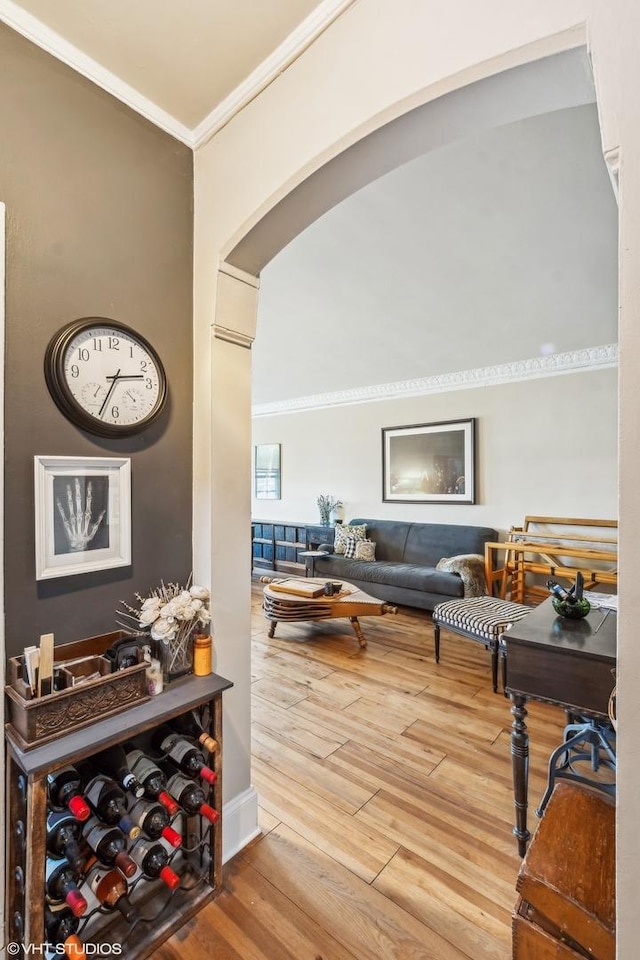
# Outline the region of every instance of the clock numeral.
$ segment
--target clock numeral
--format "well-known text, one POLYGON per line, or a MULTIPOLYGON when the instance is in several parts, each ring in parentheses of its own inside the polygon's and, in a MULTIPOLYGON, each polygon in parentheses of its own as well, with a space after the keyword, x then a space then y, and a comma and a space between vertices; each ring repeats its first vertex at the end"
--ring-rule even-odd
POLYGON ((90 356, 88 349, 84 348, 78 348, 78 359, 82 361, 88 361, 90 356))
POLYGON ((78 378, 80 373, 79 368, 76 364, 73 364, 70 371, 73 378, 78 378))
POLYGON ((152 390, 154 386, 153 381, 151 377, 147 377, 145 380, 145 385, 147 390, 152 390))
POLYGON ((140 364, 140 368, 143 373, 145 373, 147 369, 147 361, 141 359, 140 364))
POLYGON ((112 419, 117 420, 119 417, 119 409, 116 405, 111 408, 111 415, 112 419))
POLYGON ((109 349, 112 350, 119 351, 119 345, 120 341, 119 338, 109 336, 109 349))
POLYGON ((93 350, 98 352, 102 352, 102 340, 94 337, 93 342, 93 350))

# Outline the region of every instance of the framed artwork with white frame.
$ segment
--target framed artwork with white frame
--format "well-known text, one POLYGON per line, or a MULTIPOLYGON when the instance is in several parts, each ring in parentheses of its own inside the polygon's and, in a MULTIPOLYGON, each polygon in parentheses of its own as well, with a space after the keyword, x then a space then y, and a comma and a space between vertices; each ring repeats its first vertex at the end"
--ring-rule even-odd
POLYGON ((383 502, 440 503, 475 504, 475 418, 462 420, 439 422, 382 429, 383 497, 383 502))
POLYGON ((43 580, 131 565, 131 462, 129 458, 88 458, 45 456, 35 455, 34 461, 35 503, 35 542, 36 580, 43 580))

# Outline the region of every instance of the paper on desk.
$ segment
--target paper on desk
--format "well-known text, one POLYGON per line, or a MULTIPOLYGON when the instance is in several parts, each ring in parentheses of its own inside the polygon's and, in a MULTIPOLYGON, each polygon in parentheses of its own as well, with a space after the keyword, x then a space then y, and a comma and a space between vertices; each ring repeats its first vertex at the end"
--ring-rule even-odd
POLYGON ((607 594, 589 591, 584 591, 583 595, 589 602, 592 608, 595 609, 599 608, 611 610, 617 612, 618 608, 618 594, 607 594))

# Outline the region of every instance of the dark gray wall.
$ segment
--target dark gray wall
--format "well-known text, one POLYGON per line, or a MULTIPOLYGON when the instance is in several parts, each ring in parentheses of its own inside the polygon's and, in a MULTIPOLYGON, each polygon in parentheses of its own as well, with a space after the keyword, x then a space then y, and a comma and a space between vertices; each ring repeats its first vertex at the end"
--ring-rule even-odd
POLYGON ((5 528, 5 587, 7 653, 13 656, 44 632, 54 632, 57 644, 115 629, 115 611, 119 602, 164 580, 184 579, 191 569, 192 407, 192 227, 193 167, 191 151, 65 66, 0 23, 0 200, 7 205, 5 528), (139 436, 122 440, 103 440, 77 429, 61 415, 49 396, 43 376, 43 356, 50 337, 67 322, 83 316, 107 316, 134 326, 155 345, 167 369, 170 403, 159 421, 139 436), (129 456, 132 462, 132 567, 35 582, 33 459, 34 455, 129 456))

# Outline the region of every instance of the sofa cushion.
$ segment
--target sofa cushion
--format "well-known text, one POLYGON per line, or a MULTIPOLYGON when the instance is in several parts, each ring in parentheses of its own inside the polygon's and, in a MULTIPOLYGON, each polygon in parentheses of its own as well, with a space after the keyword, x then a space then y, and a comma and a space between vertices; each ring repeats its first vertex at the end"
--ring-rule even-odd
POLYGON ((414 523, 403 521, 380 520, 365 518, 359 518, 348 521, 353 525, 366 524, 367 536, 377 542, 376 555, 379 560, 389 560, 435 567, 442 557, 451 557, 461 554, 484 554, 484 544, 488 541, 497 540, 498 536, 496 529, 477 526, 452 524, 414 523))
POLYGON ((352 536, 360 540, 364 540, 366 536, 366 524, 337 524, 335 527, 335 538, 334 545, 335 553, 344 555, 346 546, 346 540, 348 536, 352 536))
POLYGON ((396 563, 388 561, 367 562, 334 555, 316 560, 316 575, 322 577, 329 575, 348 582, 352 579, 363 582, 393 586, 440 595, 450 598, 462 597, 464 593, 463 584, 459 577, 449 573, 439 572, 433 567, 396 563))

